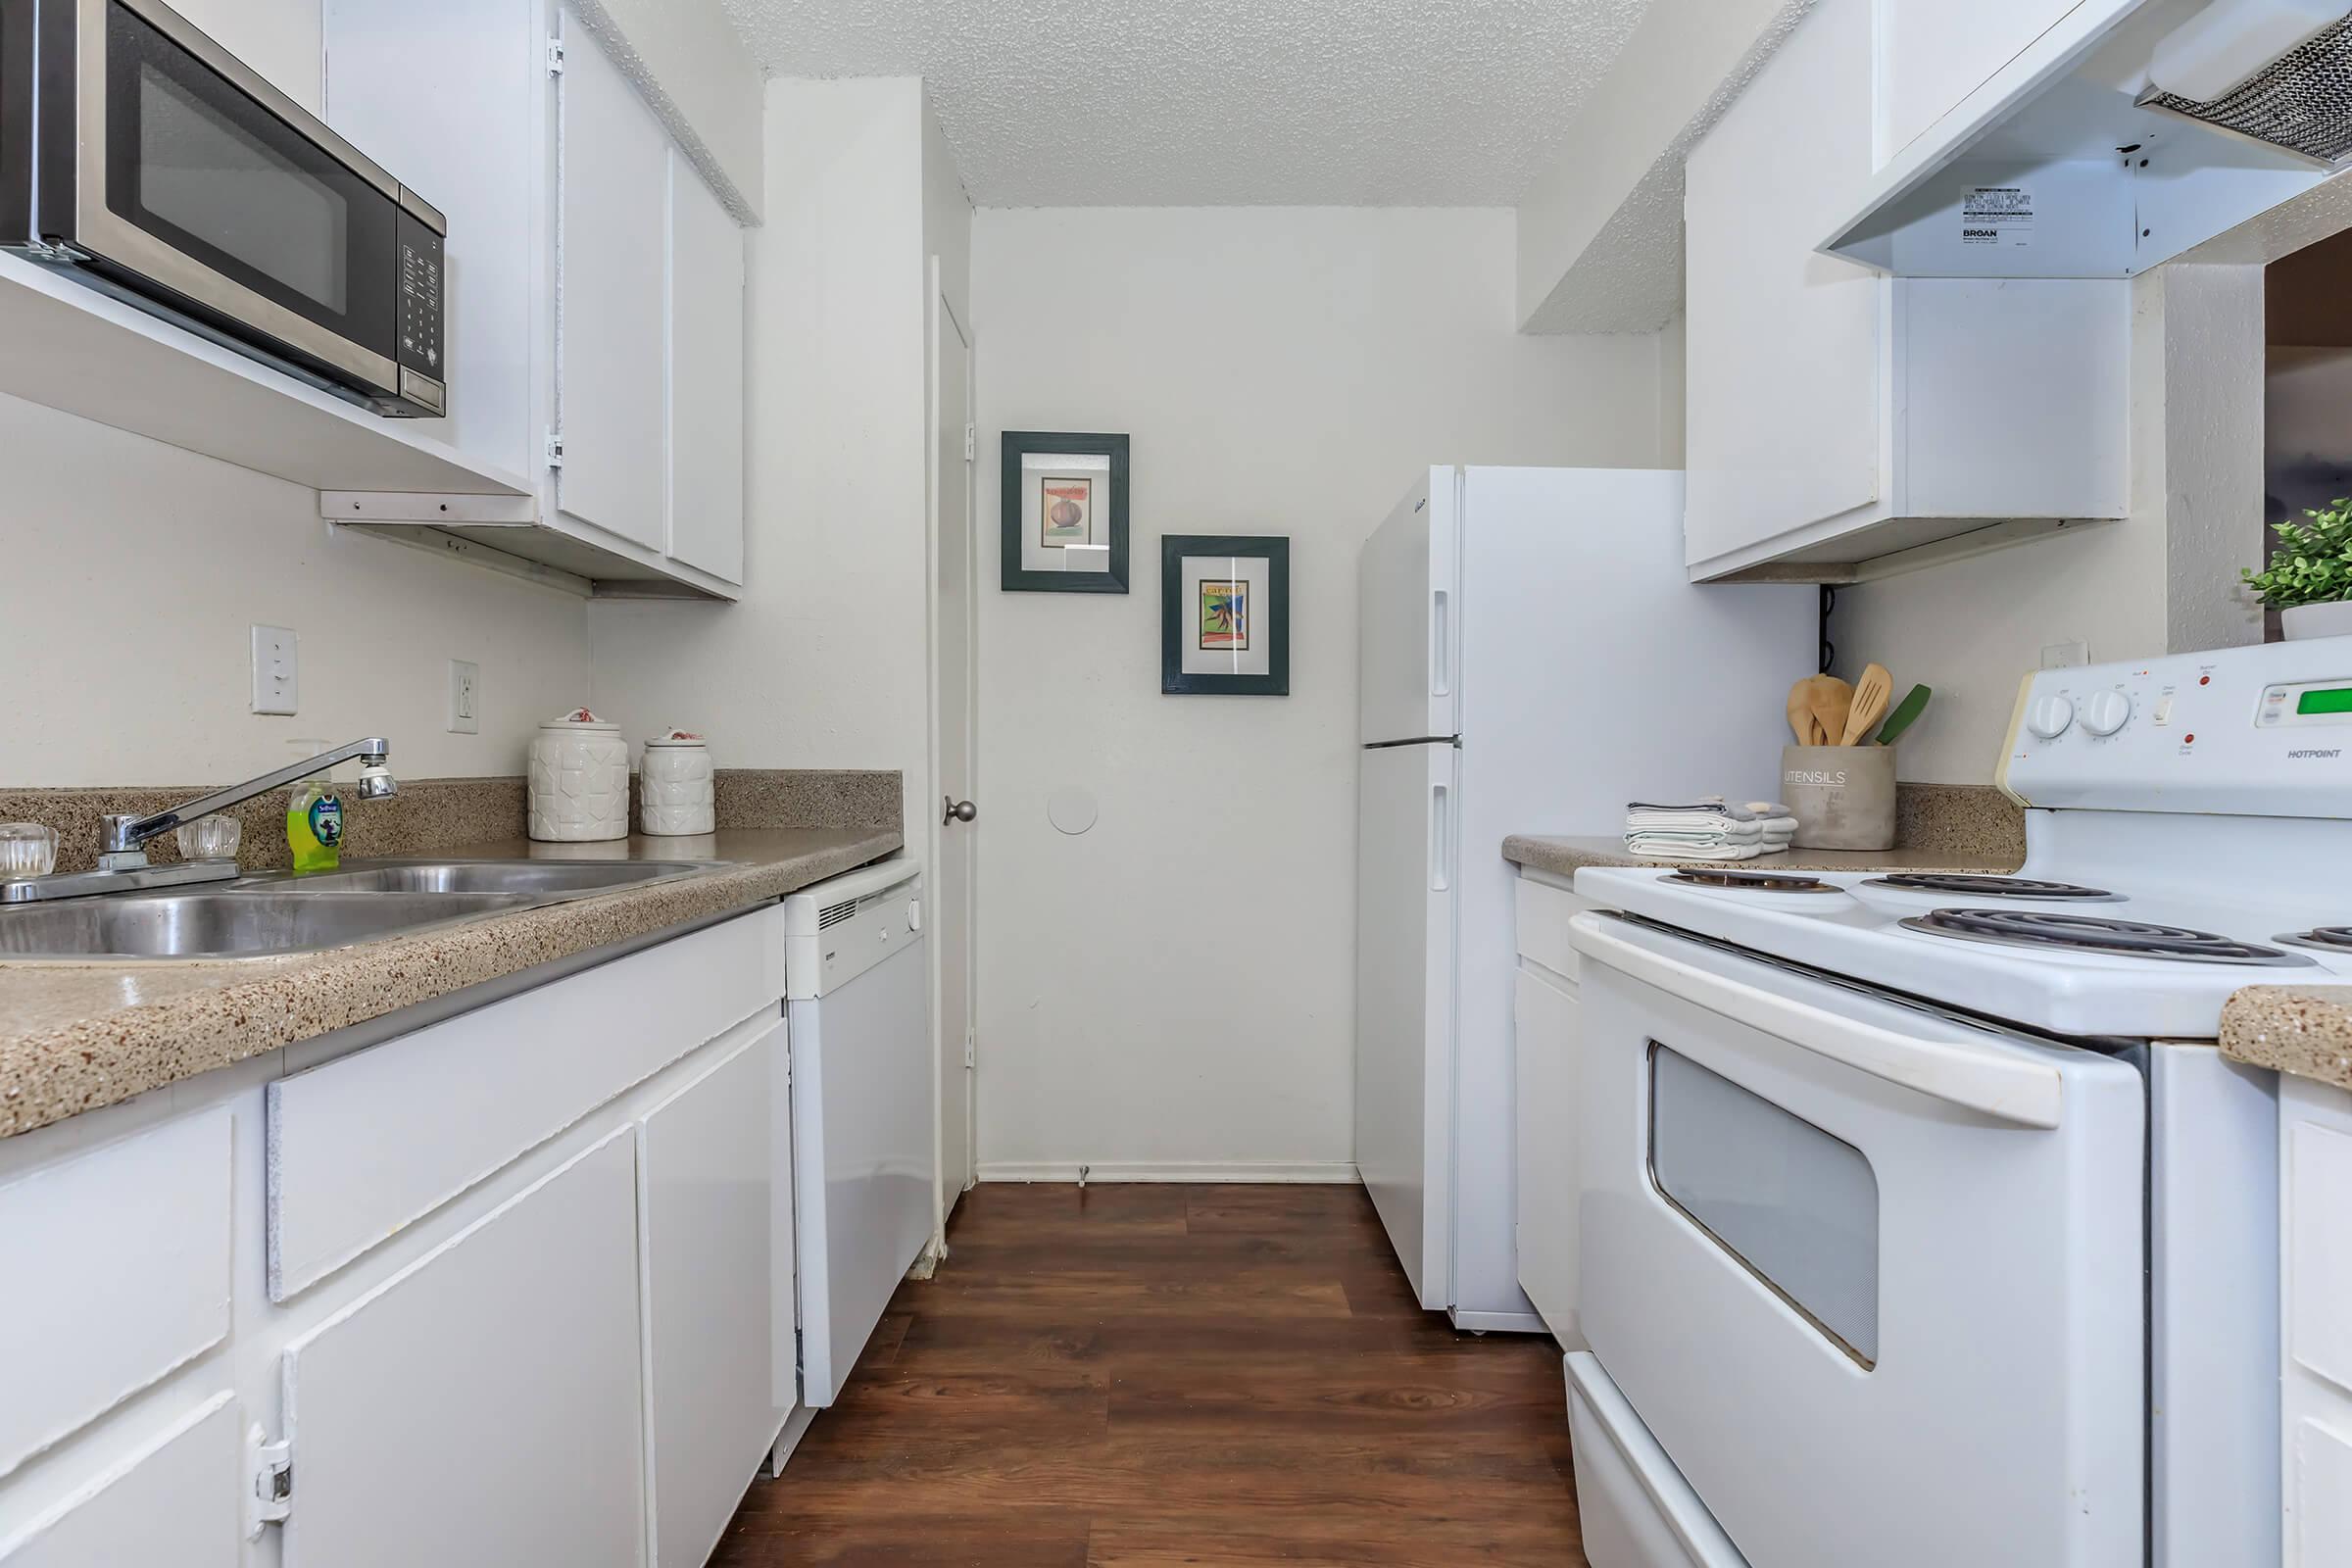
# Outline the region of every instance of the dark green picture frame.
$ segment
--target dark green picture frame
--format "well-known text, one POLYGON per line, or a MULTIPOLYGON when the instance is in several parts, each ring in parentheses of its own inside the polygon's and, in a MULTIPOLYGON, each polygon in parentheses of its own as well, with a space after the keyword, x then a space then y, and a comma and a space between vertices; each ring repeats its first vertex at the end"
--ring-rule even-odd
POLYGON ((1001 590, 1006 592, 1129 593, 1129 436, 1122 434, 1007 431, 1001 435, 1001 590), (1040 454, 1083 454, 1102 456, 1109 460, 1108 502, 1109 553, 1106 572, 1064 572, 1028 569, 1023 564, 1023 457, 1040 454))
POLYGON ((1161 538, 1162 694, 1289 696, 1290 651, 1290 540, 1287 536, 1172 535, 1161 538), (1189 630, 1198 624, 1196 607, 1185 604, 1184 559, 1199 556, 1261 558, 1267 562, 1266 604, 1251 610, 1254 636, 1260 627, 1268 642, 1268 670, 1262 674, 1218 674, 1184 671, 1183 649, 1189 630))

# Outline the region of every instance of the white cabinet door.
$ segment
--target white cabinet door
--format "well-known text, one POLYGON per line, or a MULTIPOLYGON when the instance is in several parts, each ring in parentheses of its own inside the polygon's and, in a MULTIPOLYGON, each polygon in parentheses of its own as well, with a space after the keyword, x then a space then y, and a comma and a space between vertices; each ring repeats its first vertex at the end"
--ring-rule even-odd
POLYGON ((16 1568, 236 1568, 242 1555, 244 1526, 239 1480, 243 1457, 238 1402, 224 1390, 131 1451, 116 1464, 77 1488, 65 1501, 0 1547, 0 1564, 16 1568))
POLYGON ((1876 50, 1881 120, 1877 166, 1884 166, 2082 2, 2082 0, 1875 0, 1876 50))
POLYGON ((657 550, 665 548, 665 353, 668 230, 668 139, 664 129, 585 28, 567 23, 562 85, 559 412, 564 453, 557 483, 559 507, 568 515, 657 550))
POLYGON ((655 1568, 701 1568, 710 1554, 782 1423, 771 1377, 770 1072, 783 1030, 780 1015, 753 1039, 736 1047, 704 1076, 645 1116, 639 1127, 652 1521, 655 1568))
POLYGON ((637 1568, 645 1552, 635 1130, 624 1126, 296 1341, 284 1357, 285 1419, 298 1484, 282 1548, 284 1568, 504 1568, 536 1562, 575 1568, 637 1568))
POLYGON ((1693 565, 1805 523, 1864 507, 1878 499, 1881 480, 1881 318, 1888 287, 1872 272, 1814 251, 1837 215, 1850 207, 1870 173, 1870 0, 1821 0, 1713 129, 1692 150, 1687 164, 1688 475, 1685 551, 1693 565))
POLYGON ((2321 1568, 2352 1561, 2352 1241, 2343 1219, 2352 1201, 2352 1093, 2298 1077, 2280 1076, 2281 1290, 2283 1366, 2281 1388, 2284 1559, 2287 1568, 2321 1568))
POLYGON ((745 247, 743 232, 689 162, 673 148, 670 155, 669 433, 669 556, 732 583, 744 580, 745 247))
POLYGON ((1583 1348, 1576 1310, 1578 1166, 1576 1150, 1578 1000, 1571 987, 1523 963, 1517 971, 1515 1008, 1517 1192, 1517 1253, 1520 1284, 1554 1336, 1568 1348, 1583 1348))

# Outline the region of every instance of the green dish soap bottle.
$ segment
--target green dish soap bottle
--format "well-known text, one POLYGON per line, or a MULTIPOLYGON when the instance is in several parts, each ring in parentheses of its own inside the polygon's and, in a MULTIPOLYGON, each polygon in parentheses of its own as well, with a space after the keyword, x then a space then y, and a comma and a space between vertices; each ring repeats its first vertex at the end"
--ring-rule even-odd
MULTIPOLYGON (((298 874, 337 869, 343 831, 343 806, 327 773, 322 772, 296 784, 289 793, 285 820, 292 869, 298 874)), ((323 743, 294 742, 302 756, 312 756, 324 749, 323 743)))

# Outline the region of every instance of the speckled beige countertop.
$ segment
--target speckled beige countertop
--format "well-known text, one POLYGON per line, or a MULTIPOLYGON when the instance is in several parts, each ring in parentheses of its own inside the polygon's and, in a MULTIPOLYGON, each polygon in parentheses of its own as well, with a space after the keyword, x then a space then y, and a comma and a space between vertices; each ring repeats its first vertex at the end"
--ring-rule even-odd
POLYGON ((2015 872, 2022 860, 1968 856, 1941 850, 1901 848, 1881 852, 1853 852, 1795 850, 1738 861, 1690 860, 1639 857, 1627 854, 1621 837, 1512 836, 1504 841, 1504 858, 1518 864, 1563 876, 1587 866, 1642 866, 1747 871, 1824 871, 2006 873, 2015 872))
POLYGON ((1905 783, 1898 785, 1896 849, 1882 852, 1793 851, 1739 861, 1696 861, 1636 857, 1626 853, 1621 835, 1558 837, 1515 834, 1503 842, 1505 859, 1565 877, 1584 866, 1653 866, 1805 871, 1936 872, 2008 874, 2022 866, 2026 853, 2023 810, 1996 789, 1984 786, 1905 783))
MULTIPOLYGON (((12 1136, 199 1074, 546 962, 757 905, 887 856, 903 844, 896 826, 738 828, 692 840, 630 838, 629 858, 715 860, 711 870, 318 954, 226 960, 0 962, 0 1137, 12 1136)), ((517 838, 439 852, 458 857, 602 858, 618 846, 535 846, 517 838)))
POLYGON ((2264 986, 2242 988, 2226 1003, 2219 1027, 2222 1053, 2233 1059, 2310 1078, 2352 1090, 2352 987, 2264 986))

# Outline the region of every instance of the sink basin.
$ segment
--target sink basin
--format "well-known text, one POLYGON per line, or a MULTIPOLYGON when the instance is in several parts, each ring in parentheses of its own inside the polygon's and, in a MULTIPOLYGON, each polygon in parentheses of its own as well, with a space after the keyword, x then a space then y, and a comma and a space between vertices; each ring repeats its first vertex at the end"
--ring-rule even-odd
POLYGON ((711 868, 701 862, 484 859, 359 862, 337 870, 299 876, 283 875, 255 880, 245 886, 273 892, 399 894, 524 894, 540 900, 575 896, 711 868))
POLYGON ((316 891, 263 890, 104 896, 0 907, 0 959, 166 958, 235 957, 310 953, 398 935, 548 902, 527 893, 406 893, 316 891))

